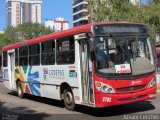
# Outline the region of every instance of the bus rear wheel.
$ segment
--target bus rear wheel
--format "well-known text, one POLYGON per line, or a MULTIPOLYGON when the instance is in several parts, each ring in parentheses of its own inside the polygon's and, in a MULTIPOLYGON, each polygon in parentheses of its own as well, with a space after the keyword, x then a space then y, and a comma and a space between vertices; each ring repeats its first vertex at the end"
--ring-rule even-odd
POLYGON ((22 99, 24 96, 23 89, 22 91, 22 86, 20 81, 18 81, 17 85, 17 89, 18 97, 22 99))
POLYGON ((71 111, 75 110, 75 104, 74 97, 71 91, 72 90, 65 89, 64 92, 64 102, 65 108, 71 111))

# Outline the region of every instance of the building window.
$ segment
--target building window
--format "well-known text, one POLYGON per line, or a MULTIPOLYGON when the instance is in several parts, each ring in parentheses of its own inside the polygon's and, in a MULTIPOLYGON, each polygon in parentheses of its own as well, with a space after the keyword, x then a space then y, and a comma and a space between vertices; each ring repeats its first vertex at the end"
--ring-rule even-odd
POLYGON ((24 47, 19 48, 19 65, 22 66, 27 66, 28 64, 28 46, 24 46, 24 47))
POLYGON ((74 39, 73 37, 69 37, 67 38, 62 38, 57 40, 57 64, 74 64, 75 60, 75 46, 74 39))
POLYGON ((74 28, 75 26, 79 26, 79 25, 78 22, 74 23, 74 28))
POLYGON ((84 9, 87 10, 87 6, 89 6, 87 4, 83 4, 78 6, 74 8, 73 9, 73 13, 75 13, 79 11, 84 10, 84 9))
POLYGON ((8 1, 6 5, 8 7, 12 7, 12 5, 11 1, 8 1))
POLYGON ((74 0, 73 3, 73 5, 76 5, 82 2, 86 1, 88 0, 74 0))
POLYGON ((74 15, 73 18, 74 21, 87 16, 88 13, 86 12, 81 12, 81 13, 74 15))
POLYGON ((51 41, 47 42, 41 43, 41 64, 44 65, 54 65, 55 63, 55 41, 51 41))
POLYGON ((34 65, 39 65, 40 63, 40 45, 39 44, 35 44, 30 46, 29 47, 29 65, 33 66, 34 65))

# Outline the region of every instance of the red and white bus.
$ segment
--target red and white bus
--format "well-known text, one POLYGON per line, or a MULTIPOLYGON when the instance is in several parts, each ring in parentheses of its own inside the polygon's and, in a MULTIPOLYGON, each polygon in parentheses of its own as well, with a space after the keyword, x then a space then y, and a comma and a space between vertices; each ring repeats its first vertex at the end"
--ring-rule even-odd
POLYGON ((65 31, 57 32, 47 35, 29 40, 24 40, 15 44, 7 46, 3 48, 3 73, 4 85, 11 90, 16 90, 20 98, 24 97, 24 93, 42 97, 50 98, 64 101, 65 107, 69 110, 74 110, 76 105, 77 104, 99 108, 141 101, 152 99, 156 99, 156 88, 155 63, 154 59, 155 51, 150 36, 146 27, 142 24, 126 22, 114 22, 112 23, 101 23, 89 24, 73 28, 65 31))

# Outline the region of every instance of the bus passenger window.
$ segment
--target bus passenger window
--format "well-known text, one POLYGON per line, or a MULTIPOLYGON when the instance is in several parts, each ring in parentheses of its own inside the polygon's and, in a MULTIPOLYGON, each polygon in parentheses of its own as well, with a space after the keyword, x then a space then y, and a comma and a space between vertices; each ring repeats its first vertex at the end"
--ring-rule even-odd
POLYGON ((3 52, 3 67, 7 67, 7 52, 3 52))
POLYGON ((27 66, 28 64, 28 46, 24 46, 24 47, 19 48, 19 65, 22 66, 27 66))
POLYGON ((41 64, 44 65, 54 65, 55 63, 55 41, 51 41, 47 42, 41 43, 41 51, 42 49, 41 56, 41 64))
POLYGON ((19 65, 18 56, 18 49, 15 49, 15 66, 18 66, 19 65))
POLYGON ((74 64, 75 60, 75 50, 74 39, 73 37, 69 37, 67 38, 62 38, 57 40, 57 64, 74 64))
POLYGON ((40 63, 40 48, 39 44, 37 44, 29 46, 29 65, 39 65, 40 63))

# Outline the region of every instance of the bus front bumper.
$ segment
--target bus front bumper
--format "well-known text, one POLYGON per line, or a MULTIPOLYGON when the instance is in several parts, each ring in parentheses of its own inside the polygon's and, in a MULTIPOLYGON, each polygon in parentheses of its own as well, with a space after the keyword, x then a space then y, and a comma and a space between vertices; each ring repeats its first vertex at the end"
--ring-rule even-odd
POLYGON ((142 101, 147 100, 155 99, 156 97, 156 87, 157 89, 156 84, 155 86, 151 88, 146 90, 133 93, 121 94, 108 94, 101 92, 100 92, 95 95, 95 99, 96 107, 105 107, 119 105, 130 103, 142 101))

